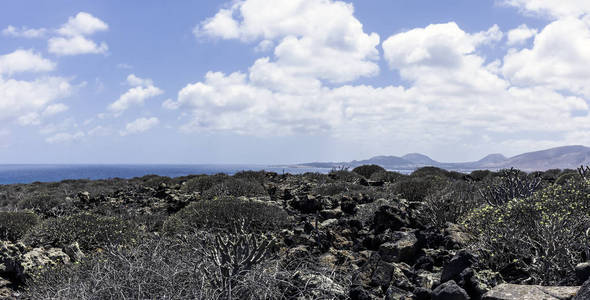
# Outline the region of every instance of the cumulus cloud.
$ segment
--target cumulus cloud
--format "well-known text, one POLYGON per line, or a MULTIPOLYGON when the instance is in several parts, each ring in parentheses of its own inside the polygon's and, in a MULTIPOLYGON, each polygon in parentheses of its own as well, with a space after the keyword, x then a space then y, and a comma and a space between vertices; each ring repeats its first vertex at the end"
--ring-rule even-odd
POLYGON ((34 124, 39 122, 37 120, 40 113, 47 109, 55 100, 69 96, 73 90, 68 79, 57 77, 44 77, 29 81, 10 79, 2 79, 0 76, 0 120, 8 120, 18 118, 21 124, 34 124))
POLYGON ((379 53, 376 47, 379 45, 379 36, 375 33, 368 34, 364 32, 361 22, 355 18, 353 6, 342 1, 290 0, 267 1, 261 0, 236 1, 230 8, 220 10, 215 16, 203 22, 194 29, 197 36, 208 36, 226 39, 239 39, 245 41, 263 40, 259 43, 258 50, 267 50, 276 42, 274 50, 274 59, 265 62, 276 65, 273 69, 279 68, 290 77, 309 77, 337 83, 351 81, 364 76, 374 76, 380 71, 376 62, 379 58, 379 53))
POLYGON ((153 81, 150 79, 145 79, 137 77, 135 74, 129 74, 127 78, 127 83, 131 86, 149 86, 153 85, 153 81))
POLYGON ((65 36, 71 36, 90 35, 96 32, 108 30, 108 26, 106 23, 90 14, 85 12, 80 12, 75 16, 69 18, 68 22, 58 29, 58 33, 65 36))
POLYGON ((541 30, 535 37, 532 48, 526 48, 519 51, 512 51, 505 56, 502 71, 505 77, 509 79, 513 84, 520 86, 540 86, 549 87, 556 90, 564 90, 590 98, 590 87, 587 82, 590 77, 590 51, 590 18, 581 19, 569 17, 554 21, 541 30))
POLYGON ((61 132, 46 138, 45 141, 52 144, 55 143, 63 143, 70 142, 82 139, 85 135, 83 131, 79 131, 74 133, 61 132))
POLYGON ((259 40, 272 42, 274 56, 258 58, 247 71, 230 73, 208 72, 203 80, 188 84, 178 92, 178 97, 163 102, 163 107, 178 110, 180 119, 184 122, 180 129, 188 131, 226 131, 247 135, 280 136, 292 134, 324 134, 348 140, 364 141, 388 149, 402 141, 416 148, 435 147, 446 144, 476 147, 468 142, 476 140, 488 146, 534 134, 552 134, 555 143, 571 142, 571 132, 590 129, 588 105, 583 97, 563 94, 549 87, 513 85, 509 77, 504 76, 505 66, 502 60, 485 58, 482 49, 499 43, 504 35, 496 24, 484 32, 467 33, 455 23, 437 24, 413 29, 390 36, 382 44, 385 59, 391 68, 399 73, 408 86, 326 85, 326 80, 334 83, 351 81, 367 73, 362 64, 352 64, 336 69, 351 68, 347 73, 356 75, 346 78, 320 72, 331 61, 315 61, 316 56, 323 59, 322 51, 304 51, 311 48, 299 47, 306 39, 321 41, 313 46, 331 50, 338 49, 338 53, 356 61, 371 63, 372 43, 366 43, 368 35, 362 32, 362 26, 325 26, 326 30, 308 30, 306 26, 316 21, 311 15, 302 23, 299 18, 310 5, 341 7, 343 14, 333 24, 355 24, 352 6, 336 1, 293 1, 276 4, 277 17, 266 12, 260 1, 239 1, 202 23, 196 28, 197 34, 228 39, 238 39, 248 43, 259 40), (292 61, 281 51, 297 52, 300 58, 306 57, 306 62, 292 61), (343 44, 368 46, 357 48, 353 47, 331 48, 343 44), (317 37, 331 36, 330 43, 317 37), (347 34, 334 34, 343 28, 347 34), (254 11, 260 12, 261 18, 255 18, 254 11))
POLYGON ((24 50, 20 49, 11 53, 3 55, 0 55, 0 74, 10 75, 23 72, 45 72, 54 70, 56 65, 53 61, 43 58, 40 53, 36 53, 32 50, 24 50))
POLYGON ((75 16, 69 18, 68 22, 61 26, 57 31, 60 36, 50 38, 48 42, 48 51, 55 54, 60 55, 98 54, 105 54, 108 50, 108 45, 104 42, 98 43, 86 37, 97 32, 108 30, 108 25, 103 21, 85 12, 80 12, 75 16))
POLYGON ((550 0, 504 0, 505 4, 519 8, 522 12, 536 15, 547 16, 552 18, 575 17, 590 13, 590 2, 585 0, 564 0, 560 1, 550 0))
POLYGON ((15 27, 11 25, 9 25, 9 26, 2 30, 2 34, 6 36, 18 37, 29 38, 37 38, 44 37, 48 30, 44 28, 32 29, 25 27, 20 28, 20 29, 15 27))
POLYGON ((523 24, 518 27, 509 31, 507 37, 507 44, 511 46, 525 43, 526 41, 535 36, 538 32, 538 31, 539 30, 530 28, 525 24, 523 24))
POLYGON ((48 51, 55 54, 62 55, 96 54, 100 54, 108 52, 108 45, 104 42, 98 44, 93 41, 82 36, 75 36, 73 37, 57 37, 51 38, 48 42, 48 51))
POLYGON ((119 114, 126 110, 132 106, 137 105, 143 105, 146 100, 157 96, 163 94, 164 91, 153 85, 153 81, 150 79, 143 79, 138 77, 131 73, 127 78, 127 83, 133 87, 131 88, 117 99, 115 102, 111 103, 108 107, 109 110, 117 114, 119 114))
POLYGON ((144 132, 149 130, 156 126, 160 123, 159 119, 155 117, 150 117, 152 118, 139 118, 132 122, 127 124, 124 130, 120 131, 120 136, 124 136, 132 134, 136 134, 144 132))

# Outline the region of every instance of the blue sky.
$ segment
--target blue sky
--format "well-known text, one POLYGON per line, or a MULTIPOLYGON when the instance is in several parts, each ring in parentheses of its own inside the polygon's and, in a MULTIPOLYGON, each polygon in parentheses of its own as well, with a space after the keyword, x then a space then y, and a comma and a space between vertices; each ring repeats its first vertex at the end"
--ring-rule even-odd
POLYGON ((590 118, 588 114, 590 65, 590 4, 583 0, 494 0, 410 1, 392 0, 346 1, 322 0, 166 1, 27 1, 3 1, 0 11, 0 163, 286 163, 361 159, 376 155, 402 155, 409 152, 421 152, 441 161, 472 161, 498 151, 508 156, 523 152, 569 144, 590 144, 590 118))

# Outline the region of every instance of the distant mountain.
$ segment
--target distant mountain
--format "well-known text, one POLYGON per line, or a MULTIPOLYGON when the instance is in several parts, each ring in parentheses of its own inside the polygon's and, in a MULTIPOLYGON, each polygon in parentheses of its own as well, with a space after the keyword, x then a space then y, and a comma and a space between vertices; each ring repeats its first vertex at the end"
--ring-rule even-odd
POLYGON ((377 164, 387 169, 398 170, 411 170, 426 166, 433 166, 450 170, 466 170, 487 169, 494 170, 513 167, 527 171, 555 169, 574 169, 582 165, 590 165, 590 148, 579 145, 574 146, 566 146, 526 153, 508 158, 501 154, 490 154, 479 160, 474 162, 452 163, 444 163, 436 161, 425 155, 417 153, 413 153, 407 154, 401 157, 393 156, 376 156, 366 160, 346 162, 320 162, 299 164, 305 166, 325 168, 354 167, 367 164, 377 164))
POLYGON ((402 156, 402 158, 415 164, 432 165, 436 165, 441 163, 438 162, 433 160, 429 157, 425 155, 417 153, 412 153, 402 156))

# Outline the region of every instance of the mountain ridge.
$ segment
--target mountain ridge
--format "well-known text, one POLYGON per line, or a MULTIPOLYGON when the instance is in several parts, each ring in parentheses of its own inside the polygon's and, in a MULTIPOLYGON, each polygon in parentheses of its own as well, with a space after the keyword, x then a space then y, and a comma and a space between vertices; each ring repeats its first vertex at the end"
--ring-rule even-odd
POLYGON ((527 171, 542 171, 550 169, 574 169, 582 165, 590 165, 590 148, 582 145, 570 145, 523 153, 510 157, 497 153, 487 155, 478 161, 468 162, 439 162, 421 153, 411 153, 401 156, 386 155, 376 156, 363 160, 355 160, 348 162, 318 162, 298 164, 300 166, 327 168, 354 167, 367 164, 374 164, 379 165, 387 169, 402 170, 411 170, 427 166, 432 166, 450 170, 468 170, 485 169, 494 170, 512 167, 527 171))

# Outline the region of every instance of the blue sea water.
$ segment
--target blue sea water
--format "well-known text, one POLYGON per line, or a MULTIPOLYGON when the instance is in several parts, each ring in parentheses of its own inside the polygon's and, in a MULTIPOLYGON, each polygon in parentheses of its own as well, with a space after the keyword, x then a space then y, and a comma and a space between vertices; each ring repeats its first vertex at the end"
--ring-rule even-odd
POLYGON ((0 184, 28 183, 37 182, 54 182, 69 179, 91 179, 128 178, 139 177, 153 174, 162 176, 175 177, 184 176, 194 174, 209 174, 225 173, 230 175, 240 171, 249 170, 257 171, 262 170, 274 172, 281 174, 283 173, 300 174, 307 172, 312 172, 327 173, 331 169, 319 168, 304 168, 283 166, 255 165, 216 165, 212 164, 208 165, 204 164, 198 165, 49 165, 18 165, 14 164, 10 165, 0 165, 0 184))

